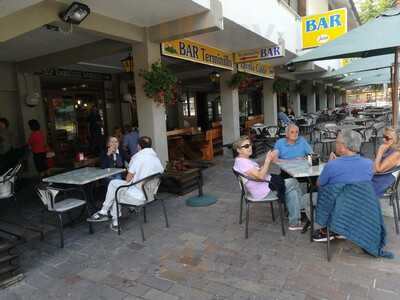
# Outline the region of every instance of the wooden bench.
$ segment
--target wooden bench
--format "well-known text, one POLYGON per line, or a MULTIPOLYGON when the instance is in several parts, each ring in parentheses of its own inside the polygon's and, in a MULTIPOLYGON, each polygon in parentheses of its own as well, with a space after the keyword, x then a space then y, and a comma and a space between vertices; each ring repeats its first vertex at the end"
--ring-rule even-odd
POLYGON ((205 142, 203 147, 202 148, 202 158, 205 160, 213 160, 214 156, 223 154, 222 139, 222 126, 218 126, 218 124, 216 124, 217 127, 206 131, 205 136, 205 142))
POLYGON ((262 115, 258 115, 254 116, 250 116, 249 115, 248 120, 245 121, 244 129, 244 133, 247 135, 248 135, 250 134, 250 130, 254 124, 260 123, 264 123, 264 116, 262 115))

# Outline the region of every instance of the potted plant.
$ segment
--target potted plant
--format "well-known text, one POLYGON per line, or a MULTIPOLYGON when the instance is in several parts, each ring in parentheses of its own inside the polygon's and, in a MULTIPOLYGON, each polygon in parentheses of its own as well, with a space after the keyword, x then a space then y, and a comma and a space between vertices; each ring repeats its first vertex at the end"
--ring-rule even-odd
POLYGON ((160 105, 162 104, 167 105, 176 103, 176 90, 177 78, 163 63, 159 62, 154 62, 151 66, 150 70, 142 70, 140 74, 145 80, 144 86, 144 90, 147 96, 154 99, 155 102, 160 105))
POLYGON ((285 93, 289 92, 289 81, 284 79, 278 79, 274 81, 273 86, 273 91, 276 93, 285 93))
POLYGON ((232 88, 233 89, 240 88, 238 89, 243 89, 247 87, 248 85, 248 77, 246 74, 238 72, 238 73, 233 74, 231 78, 228 83, 228 86, 232 88))

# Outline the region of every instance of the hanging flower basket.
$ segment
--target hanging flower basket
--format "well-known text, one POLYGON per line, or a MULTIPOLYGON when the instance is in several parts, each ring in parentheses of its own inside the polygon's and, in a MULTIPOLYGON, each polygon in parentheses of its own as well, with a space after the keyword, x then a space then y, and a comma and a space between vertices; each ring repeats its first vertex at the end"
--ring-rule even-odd
POLYGON ((237 89, 241 90, 245 89, 248 85, 248 77, 246 74, 238 72, 238 73, 233 74, 229 82, 228 81, 228 86, 232 88, 233 89, 237 89))
POLYGON ((153 99, 157 104, 162 105, 176 104, 177 92, 177 78, 165 65, 160 62, 157 62, 152 64, 149 71, 145 70, 141 70, 140 76, 144 78, 145 82, 143 87, 145 92, 148 97, 153 99))
POLYGON ((274 81, 273 86, 273 91, 276 93, 285 93, 289 92, 289 81, 284 79, 278 79, 274 81))

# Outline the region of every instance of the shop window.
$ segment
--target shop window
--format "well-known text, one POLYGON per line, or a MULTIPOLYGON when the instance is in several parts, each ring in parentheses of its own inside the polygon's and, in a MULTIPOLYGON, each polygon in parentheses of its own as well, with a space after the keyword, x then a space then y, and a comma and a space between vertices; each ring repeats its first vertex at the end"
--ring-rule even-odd
POLYGON ((372 94, 370 93, 368 93, 366 94, 367 102, 371 102, 372 100, 372 94))
POLYGON ((196 115, 196 109, 195 102, 195 98, 194 96, 190 96, 188 97, 185 93, 182 97, 183 113, 185 117, 197 116, 196 115))

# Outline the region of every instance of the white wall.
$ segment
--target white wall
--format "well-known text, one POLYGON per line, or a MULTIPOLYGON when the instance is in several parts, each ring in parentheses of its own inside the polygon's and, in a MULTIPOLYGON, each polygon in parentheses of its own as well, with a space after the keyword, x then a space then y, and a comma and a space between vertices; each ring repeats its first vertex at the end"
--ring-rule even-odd
POLYGON ((329 8, 328 3, 330 1, 326 0, 307 0, 306 5, 306 7, 307 15, 311 15, 318 14, 328 11, 329 8))
POLYGON ((282 2, 277 0, 221 0, 223 7, 223 16, 252 31, 257 33, 271 41, 277 44, 279 37, 280 32, 285 41, 286 50, 287 49, 292 52, 296 52, 297 49, 300 49, 300 20, 298 16, 282 2))

